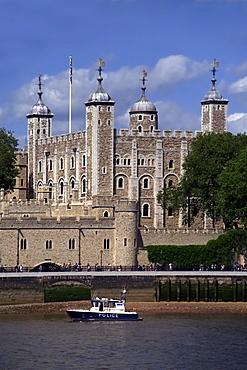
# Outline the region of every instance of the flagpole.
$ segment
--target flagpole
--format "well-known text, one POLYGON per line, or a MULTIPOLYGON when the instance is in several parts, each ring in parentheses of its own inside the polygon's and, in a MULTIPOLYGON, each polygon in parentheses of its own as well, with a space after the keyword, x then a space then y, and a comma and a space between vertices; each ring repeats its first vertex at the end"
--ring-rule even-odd
POLYGON ((70 66, 69 71, 69 133, 73 132, 72 131, 72 56, 70 56, 69 61, 70 66))

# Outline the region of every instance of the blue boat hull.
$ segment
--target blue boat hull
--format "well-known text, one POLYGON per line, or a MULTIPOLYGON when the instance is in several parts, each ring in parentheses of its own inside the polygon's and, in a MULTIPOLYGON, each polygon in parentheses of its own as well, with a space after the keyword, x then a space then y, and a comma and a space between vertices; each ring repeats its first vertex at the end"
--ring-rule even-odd
POLYGON ((72 320, 77 321, 136 321, 141 320, 136 312, 116 313, 95 312, 75 310, 66 310, 67 314, 69 315, 72 320))

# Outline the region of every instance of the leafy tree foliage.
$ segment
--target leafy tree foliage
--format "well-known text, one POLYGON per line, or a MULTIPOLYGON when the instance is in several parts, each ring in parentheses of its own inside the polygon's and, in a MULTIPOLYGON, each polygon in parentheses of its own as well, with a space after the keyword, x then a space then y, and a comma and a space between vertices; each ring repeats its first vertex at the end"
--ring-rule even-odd
MULTIPOLYGON (((169 192, 165 192, 166 198, 165 202, 162 201, 163 191, 158 194, 158 201, 165 210, 165 205, 170 204, 175 211, 183 210, 184 218, 184 222, 191 226, 194 217, 201 213, 206 212, 208 216, 212 218, 213 224, 217 218, 222 218, 227 222, 226 226, 232 224, 232 219, 235 218, 236 210, 231 214, 229 213, 227 217, 223 217, 227 204, 232 208, 239 203, 231 206, 230 201, 224 201, 224 194, 227 195, 227 189, 220 191, 225 179, 220 175, 226 170, 228 162, 233 160, 238 161, 241 151, 247 147, 247 135, 238 135, 235 136, 230 133, 225 132, 220 134, 210 133, 199 135, 196 139, 192 141, 190 150, 183 164, 184 173, 176 189, 169 192)), ((230 168, 228 174, 230 177, 230 168)))
POLYGON ((10 131, 7 132, 4 128, 0 128, 0 189, 4 189, 6 191, 10 191, 14 189, 15 183, 15 179, 19 172, 15 165, 16 163, 16 154, 17 146, 18 142, 10 131))
POLYGON ((218 213, 222 215, 225 224, 227 229, 228 229, 234 226, 236 227, 241 223, 245 228, 247 225, 247 148, 243 148, 239 155, 227 163, 226 167, 222 173, 218 176, 219 190, 217 196, 217 205, 218 213))
POLYGON ((184 267, 199 266, 202 264, 205 266, 209 266, 216 263, 218 265, 224 264, 226 266, 231 266, 236 261, 239 254, 246 254, 247 250, 247 230, 242 230, 231 230, 219 236, 217 239, 208 241, 207 245, 189 245, 181 246, 171 245, 147 246, 149 262, 158 263, 163 265, 167 265, 171 262, 177 267, 184 267))

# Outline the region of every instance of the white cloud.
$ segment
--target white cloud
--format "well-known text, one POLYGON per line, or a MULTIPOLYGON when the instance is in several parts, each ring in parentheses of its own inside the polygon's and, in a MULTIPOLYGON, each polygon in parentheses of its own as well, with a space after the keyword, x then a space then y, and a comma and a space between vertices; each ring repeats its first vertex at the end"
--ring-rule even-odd
POLYGON ((228 116, 228 131, 233 133, 234 134, 247 132, 247 113, 237 113, 237 112, 228 116))
MULTIPOLYGON (((187 112, 176 104, 171 102, 162 102, 164 90, 168 97, 172 86, 173 91, 181 84, 191 79, 195 79, 200 74, 207 72, 209 63, 205 62, 200 63, 190 59, 182 55, 173 55, 165 58, 161 58, 156 64, 153 69, 145 66, 137 66, 133 68, 124 67, 116 71, 103 71, 103 87, 110 95, 113 100, 116 101, 115 110, 115 128, 127 128, 129 119, 128 114, 130 107, 141 97, 142 75, 143 68, 148 71, 147 94, 148 98, 152 101, 152 93, 156 94, 155 101, 158 97, 157 107, 159 114, 160 129, 183 129, 196 130, 200 129, 198 117, 191 113, 187 112)), ((69 90, 69 73, 68 70, 53 76, 44 75, 42 78, 43 101, 51 110, 54 114, 53 123, 53 134, 56 135, 68 132, 68 112, 69 90)), ((90 69, 73 69, 72 98, 73 105, 72 116, 73 131, 81 130, 85 129, 85 108, 84 104, 88 99, 89 95, 97 89, 97 73, 94 66, 90 69)), ((37 94, 38 88, 37 83, 39 78, 35 78, 10 95, 7 106, 0 111, 0 123, 1 117, 12 117, 12 122, 20 120, 24 123, 26 115, 39 98, 37 94)), ((21 138, 26 131, 26 127, 17 126, 12 130, 17 131, 21 138)))
POLYGON ((240 79, 237 81, 233 83, 229 86, 229 92, 233 94, 238 93, 240 93, 247 92, 247 76, 243 77, 245 78, 240 79))

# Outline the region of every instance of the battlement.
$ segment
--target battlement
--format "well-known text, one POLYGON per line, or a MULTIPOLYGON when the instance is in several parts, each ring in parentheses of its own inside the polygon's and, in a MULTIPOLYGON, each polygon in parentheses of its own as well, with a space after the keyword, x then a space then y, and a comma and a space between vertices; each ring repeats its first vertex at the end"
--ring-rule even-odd
POLYGON ((140 135, 140 132, 136 129, 132 129, 131 131, 131 135, 129 129, 120 129, 118 133, 119 136, 124 137, 130 136, 139 137, 148 137, 163 138, 161 137, 169 138, 173 138, 171 137, 178 138, 182 138, 191 139, 196 137, 202 133, 201 131, 195 131, 195 132, 188 130, 184 131, 180 130, 173 130, 175 131, 169 130, 164 130, 162 131, 157 129, 152 131, 144 129, 140 135))
POLYGON ((38 145, 42 145, 47 144, 45 145, 53 144, 57 144, 63 142, 72 142, 79 139, 85 139, 86 133, 86 131, 77 131, 79 132, 70 133, 57 136, 53 136, 43 139, 39 139, 38 141, 38 145))

